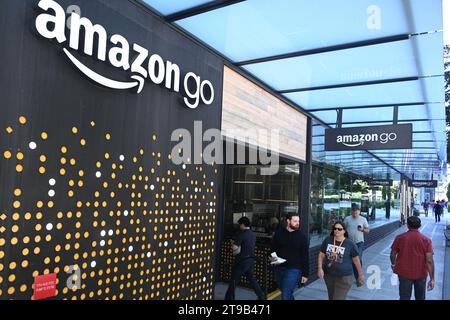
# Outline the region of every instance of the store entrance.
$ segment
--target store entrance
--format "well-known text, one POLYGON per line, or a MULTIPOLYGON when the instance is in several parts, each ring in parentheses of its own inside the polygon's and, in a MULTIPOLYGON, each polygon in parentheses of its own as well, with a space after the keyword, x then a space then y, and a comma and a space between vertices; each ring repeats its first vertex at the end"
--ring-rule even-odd
MULTIPOLYGON (((251 230, 257 235, 257 242, 255 250, 255 259, 254 274, 261 287, 268 295, 276 289, 273 277, 272 267, 269 263, 268 257, 271 251, 271 239, 276 229, 285 225, 285 218, 289 212, 299 212, 300 177, 301 164, 281 159, 278 173, 274 175, 265 175, 261 174, 262 165, 229 165, 225 166, 223 218, 220 239, 221 239, 217 262, 219 268, 217 277, 219 282, 228 283, 231 275, 231 268, 234 260, 231 248, 231 239, 239 230, 238 219, 245 216, 251 220, 251 230)), ((249 283, 242 278, 240 286, 249 287, 249 283)), ((239 298, 238 292, 235 299, 239 298)))

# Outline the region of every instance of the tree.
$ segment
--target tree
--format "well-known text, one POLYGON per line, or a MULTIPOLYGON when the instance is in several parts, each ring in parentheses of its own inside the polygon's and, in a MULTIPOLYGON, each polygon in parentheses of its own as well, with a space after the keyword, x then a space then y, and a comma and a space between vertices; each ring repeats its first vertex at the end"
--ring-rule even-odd
POLYGON ((352 192, 361 192, 361 194, 365 194, 369 193, 370 188, 368 183, 366 180, 360 179, 355 179, 353 182, 352 192))

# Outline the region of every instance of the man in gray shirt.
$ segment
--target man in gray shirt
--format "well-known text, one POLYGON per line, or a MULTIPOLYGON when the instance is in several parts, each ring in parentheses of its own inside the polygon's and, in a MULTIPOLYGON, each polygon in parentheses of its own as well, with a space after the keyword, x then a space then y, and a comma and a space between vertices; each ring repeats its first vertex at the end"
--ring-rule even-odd
MULTIPOLYGON (((366 219, 360 215, 360 208, 356 203, 352 203, 352 211, 351 216, 347 216, 344 220, 344 224, 348 232, 349 238, 351 240, 355 243, 358 249, 359 254, 359 258, 362 266, 362 257, 364 249, 364 233, 369 233, 370 230, 366 219)), ((355 265, 353 265, 353 269, 354 273, 356 279, 358 279, 358 273, 356 269, 355 265)))

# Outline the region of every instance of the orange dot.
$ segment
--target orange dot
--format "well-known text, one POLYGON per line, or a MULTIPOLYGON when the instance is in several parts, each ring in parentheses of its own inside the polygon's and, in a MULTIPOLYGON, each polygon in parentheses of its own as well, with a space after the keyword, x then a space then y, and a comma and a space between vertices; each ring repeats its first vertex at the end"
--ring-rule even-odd
POLYGON ((17 209, 18 208, 19 208, 21 204, 20 201, 15 201, 14 200, 13 207, 17 209))
POLYGON ((42 132, 41 134, 41 138, 44 140, 46 140, 48 138, 48 134, 46 132, 42 132))
POLYGON ((105 136, 106 140, 110 140, 111 138, 111 136, 108 132, 105 136))
POLYGON ((65 175, 66 171, 64 168, 61 168, 60 171, 60 175, 65 175))
POLYGON ((14 195, 18 197, 19 196, 20 196, 22 192, 21 189, 18 188, 14 190, 14 195))
POLYGON ((16 171, 18 172, 22 172, 23 170, 23 166, 19 164, 16 166, 16 171))
POLYGON ((44 174, 46 171, 45 167, 42 167, 42 165, 39 169, 39 173, 42 174, 44 174))
POLYGON ((10 127, 8 127, 5 129, 8 134, 11 134, 13 131, 14 130, 10 127))
POLYGON ((19 118, 19 122, 20 124, 24 124, 28 121, 27 120, 24 116, 20 116, 19 118))
POLYGON ((4 153, 4 157, 7 159, 10 159, 12 155, 13 154, 9 151, 5 151, 4 153))
POLYGON ((24 156, 22 152, 18 152, 20 153, 17 153, 16 158, 19 160, 23 160, 24 156))
POLYGON ((85 139, 81 139, 80 142, 80 143, 82 146, 86 145, 86 140, 85 139))
POLYGON ((64 153, 68 152, 67 151, 67 148, 64 146, 61 147, 61 152, 64 153))
POLYGON ((45 155, 41 155, 39 159, 41 163, 42 162, 45 162, 46 160, 46 156, 45 155))
POLYGON ((78 129, 75 127, 72 128, 72 133, 75 134, 79 133, 78 132, 78 129))

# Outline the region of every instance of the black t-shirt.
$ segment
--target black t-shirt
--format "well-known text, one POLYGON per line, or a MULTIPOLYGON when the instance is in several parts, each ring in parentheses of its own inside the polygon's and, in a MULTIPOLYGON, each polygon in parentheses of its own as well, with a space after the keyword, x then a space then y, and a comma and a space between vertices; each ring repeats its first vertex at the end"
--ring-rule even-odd
POLYGON ((301 230, 298 230, 290 232, 285 228, 280 228, 275 232, 272 245, 272 249, 276 252, 277 256, 287 260, 287 261, 279 265, 281 267, 292 268, 301 270, 304 277, 308 277, 309 273, 309 243, 307 238, 301 230))
POLYGON ((256 236, 253 231, 249 230, 251 229, 247 229, 239 232, 235 240, 235 245, 240 246, 241 246, 241 250, 239 254, 237 255, 236 256, 236 260, 241 260, 249 257, 253 257, 254 253, 255 246, 256 240, 256 236))
POLYGON ((358 249, 356 245, 350 239, 345 239, 340 247, 341 242, 333 241, 334 237, 329 236, 322 243, 320 251, 325 254, 325 258, 323 262, 323 267, 324 273, 338 277, 353 275, 352 258, 353 258, 359 255, 358 249))

